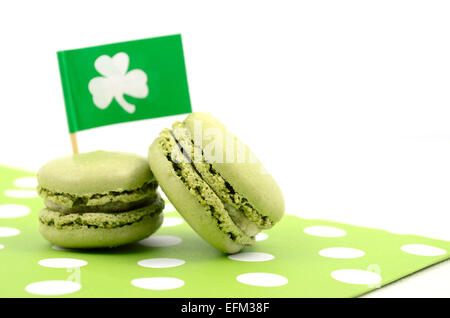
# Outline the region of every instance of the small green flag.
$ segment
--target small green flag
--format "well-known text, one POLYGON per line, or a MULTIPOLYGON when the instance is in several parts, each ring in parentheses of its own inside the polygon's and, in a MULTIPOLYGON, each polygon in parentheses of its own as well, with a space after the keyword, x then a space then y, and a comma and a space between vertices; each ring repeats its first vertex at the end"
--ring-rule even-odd
POLYGON ((180 34, 153 38, 57 52, 69 129, 70 133, 96 127, 117 123, 187 113, 191 112, 191 108, 181 38, 180 34))

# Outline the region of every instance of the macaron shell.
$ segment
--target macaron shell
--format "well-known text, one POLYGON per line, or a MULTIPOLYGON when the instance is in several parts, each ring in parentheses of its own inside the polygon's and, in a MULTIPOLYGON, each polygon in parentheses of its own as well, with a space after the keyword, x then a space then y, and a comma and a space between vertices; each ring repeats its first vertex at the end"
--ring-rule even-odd
POLYGON ((244 246, 235 242, 226 234, 219 229, 215 220, 204 207, 199 203, 194 195, 189 191, 181 180, 177 176, 170 161, 165 156, 159 144, 160 136, 152 144, 149 149, 148 157, 150 166, 156 177, 161 188, 174 206, 187 222, 199 235, 213 246, 219 250, 226 253, 235 253, 242 249, 244 246))
POLYGON ((147 237, 152 234, 161 226, 163 219, 163 213, 155 213, 144 218, 140 221, 132 224, 116 228, 109 229, 101 228, 89 228, 69 227, 62 229, 57 229, 56 227, 40 224, 40 232, 43 237, 53 244, 65 248, 91 248, 114 247, 127 244, 138 241, 147 237))
POLYGON ((207 143, 203 142, 203 147, 210 143, 220 145, 222 145, 223 154, 222 158, 217 158, 222 162, 213 162, 212 166, 233 188, 237 192, 251 203, 261 215, 269 217, 273 222, 277 222, 282 218, 285 208, 284 199, 281 191, 278 185, 271 175, 267 173, 263 165, 256 157, 249 147, 241 141, 228 130, 225 125, 209 114, 201 113, 192 113, 183 122, 185 126, 190 132, 193 137, 200 131, 203 136, 208 135, 210 138, 207 143), (221 138, 216 139, 217 134, 221 134, 221 138), (245 156, 242 159, 240 156, 243 152, 245 156), (232 138, 232 143, 228 139, 232 138))
POLYGON ((40 187, 58 193, 68 193, 74 195, 87 195, 114 191, 118 192, 136 189, 140 187, 147 182, 153 181, 154 177, 149 167, 146 159, 140 156, 133 154, 117 152, 96 151, 57 159, 51 161, 46 164, 39 170, 37 175, 40 187))

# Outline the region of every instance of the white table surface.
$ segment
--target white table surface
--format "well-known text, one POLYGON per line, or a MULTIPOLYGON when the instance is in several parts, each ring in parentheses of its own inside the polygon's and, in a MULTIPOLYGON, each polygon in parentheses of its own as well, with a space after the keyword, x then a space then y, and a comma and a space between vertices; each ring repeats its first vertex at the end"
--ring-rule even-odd
MULTIPOLYGON (((446 240, 450 240, 450 75, 450 3, 443 1, 273 1, 229 1, 220 3, 208 1, 169 1, 162 3, 129 0, 120 4, 107 1, 85 2, 16 1, 0 5, 0 27, 3 31, 0 54, 1 86, 0 121, 0 163, 35 170, 49 159, 71 153, 55 51, 175 33, 182 33, 193 110, 210 112, 222 120, 252 148, 279 182, 285 195, 288 213, 310 218, 320 218, 446 240)), ((160 130, 182 115, 100 128, 78 133, 81 152, 98 149, 129 151, 146 155, 148 146, 160 130)), ((450 262, 446 261, 371 293, 366 297, 450 297, 450 262)))

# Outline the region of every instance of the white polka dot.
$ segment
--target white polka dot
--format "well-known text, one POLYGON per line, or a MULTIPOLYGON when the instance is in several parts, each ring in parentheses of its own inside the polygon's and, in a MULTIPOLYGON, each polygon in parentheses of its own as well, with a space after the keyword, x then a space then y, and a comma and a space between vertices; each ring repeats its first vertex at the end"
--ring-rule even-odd
POLYGON ((49 259, 44 259, 39 261, 38 264, 45 267, 54 268, 73 268, 80 267, 84 266, 88 264, 86 261, 78 259, 68 258, 51 258, 49 259))
POLYGON ((179 225, 183 223, 183 220, 181 218, 175 217, 165 217, 163 221, 162 227, 170 227, 179 225))
POLYGON ((336 270, 331 273, 332 278, 341 282, 352 284, 360 284, 371 285, 380 283, 382 279, 380 275, 377 273, 365 270, 355 269, 342 269, 340 270, 336 270))
POLYGON ((156 247, 164 247, 173 246, 181 243, 182 239, 178 237, 169 235, 155 235, 140 241, 139 243, 145 246, 156 247))
POLYGON ((15 228, 4 227, 0 227, 0 237, 8 237, 15 236, 19 234, 20 234, 20 230, 19 230, 15 228))
POLYGON ((21 177, 23 178, 19 178, 14 181, 14 185, 17 187, 24 188, 35 188, 38 186, 38 182, 36 177, 21 177))
POLYGON ((81 284, 70 281, 58 280, 54 280, 52 281, 44 281, 32 283, 26 286, 25 290, 31 294, 42 295, 46 295, 50 296, 67 294, 75 292, 81 289, 81 284))
POLYGON ((39 196, 35 190, 6 190, 5 193, 5 195, 10 197, 17 198, 35 198, 39 196))
POLYGON ((26 215, 30 213, 30 209, 26 206, 17 204, 4 204, 0 205, 0 218, 12 218, 21 217, 26 215))
POLYGON ((346 235, 346 231, 338 228, 327 226, 312 226, 304 229, 305 233, 310 235, 324 237, 339 237, 344 236, 346 235))
POLYGON ((230 255, 227 257, 233 260, 239 261, 252 262, 256 262, 267 261, 271 260, 275 258, 273 255, 267 253, 255 252, 245 252, 241 253, 230 255))
POLYGON ((0 249, 3 249, 4 247, 4 245, 0 244, 0 249))
POLYGON ((149 278, 140 278, 132 280, 131 284, 136 287, 152 290, 166 290, 178 288, 184 286, 184 281, 176 278, 162 277, 153 277, 149 278))
POLYGON ((255 240, 258 241, 266 240, 268 237, 269 236, 265 233, 259 233, 255 236, 255 240))
POLYGON ((165 204, 164 212, 171 212, 176 211, 175 207, 172 204, 168 202, 166 203, 165 204))
POLYGON ((424 256, 436 256, 443 255, 447 253, 447 251, 443 249, 427 245, 421 244, 408 244, 402 246, 401 249, 402 250, 407 253, 415 255, 424 256))
POLYGON ((185 264, 185 261, 180 259, 170 258, 152 258, 150 259, 145 259, 138 262, 138 266, 139 265, 143 267, 154 268, 167 268, 179 266, 185 264))
POLYGON ((248 273, 237 276, 237 281, 247 285, 257 286, 264 287, 273 287, 280 286, 284 285, 288 283, 288 279, 280 275, 269 273, 248 273))
POLYGON ((346 259, 357 258, 361 257, 365 255, 365 252, 361 250, 352 248, 342 247, 334 247, 332 248, 327 248, 322 250, 318 252, 318 254, 325 257, 341 259, 346 259))

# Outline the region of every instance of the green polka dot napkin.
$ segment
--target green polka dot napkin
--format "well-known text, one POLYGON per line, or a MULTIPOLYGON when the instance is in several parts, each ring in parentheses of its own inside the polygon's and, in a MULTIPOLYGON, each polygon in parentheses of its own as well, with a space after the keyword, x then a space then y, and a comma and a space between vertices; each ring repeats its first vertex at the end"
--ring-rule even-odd
POLYGON ((35 193, 36 179, 32 173, 0 166, 0 290, 0 297, 240 297, 353 297, 361 295, 431 265, 449 258, 450 242, 409 235, 400 235, 381 230, 360 227, 322 220, 303 219, 287 214, 278 225, 266 233, 258 234, 255 246, 245 248, 241 253, 226 256, 208 245, 183 221, 169 202, 164 210, 165 219, 162 228, 154 235, 138 243, 114 249, 88 250, 68 250, 51 245, 39 235, 37 214, 44 205, 35 193))

